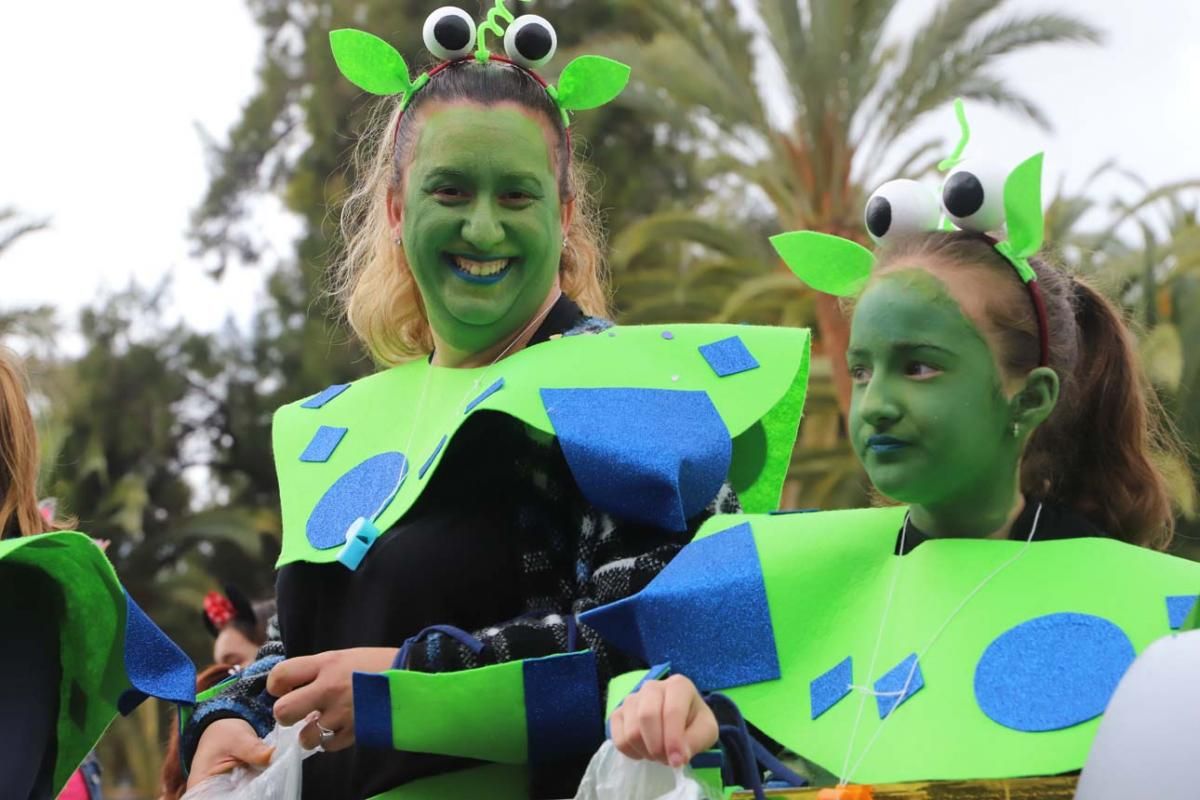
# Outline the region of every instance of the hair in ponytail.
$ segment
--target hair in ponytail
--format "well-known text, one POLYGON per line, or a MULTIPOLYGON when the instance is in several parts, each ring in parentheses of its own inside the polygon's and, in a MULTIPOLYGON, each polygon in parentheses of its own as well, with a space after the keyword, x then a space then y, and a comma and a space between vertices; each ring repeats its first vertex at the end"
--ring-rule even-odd
MULTIPOLYGON (((1133 337, 1118 308, 1088 284, 1037 258, 1031 259, 1045 303, 1050 347, 1049 364, 1060 377, 1060 398, 1052 414, 1029 438, 1021 465, 1021 488, 1026 494, 1070 506, 1115 537, 1143 546, 1164 549, 1175 532, 1168 482, 1161 468, 1164 458, 1183 451, 1141 369, 1133 337)), ((1029 293, 987 236, 978 233, 941 231, 906 238, 886 248, 881 257, 881 270, 902 260, 907 265, 923 265, 945 277, 971 269, 970 278, 982 302, 983 325, 998 344, 997 362, 1008 376, 1025 375, 1040 364, 1039 334, 1029 293)))
POLYGON ((0 538, 10 538, 40 533, 55 529, 51 523, 44 519, 39 509, 36 491, 38 471, 38 448, 36 430, 26 398, 24 377, 13 354, 0 346, 0 538))

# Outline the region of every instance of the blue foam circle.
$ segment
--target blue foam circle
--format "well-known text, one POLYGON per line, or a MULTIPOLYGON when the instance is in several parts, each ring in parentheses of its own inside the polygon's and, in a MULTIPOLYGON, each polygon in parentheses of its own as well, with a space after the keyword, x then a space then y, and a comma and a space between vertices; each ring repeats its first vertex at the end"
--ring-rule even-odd
POLYGON ((1134 647, 1122 629, 1105 618, 1081 613, 1056 613, 1035 618, 1015 626, 1000 635, 989 644, 977 664, 974 682, 976 699, 981 709, 990 719, 1008 728, 1030 732, 1058 730, 1085 722, 1102 714, 1119 681, 1135 658, 1134 647))
POLYGON ((315 506, 307 521, 306 534, 311 545, 319 550, 344 545, 347 528, 361 516, 371 521, 383 510, 399 489, 407 473, 407 459, 400 452, 386 452, 367 459, 345 473, 328 489, 315 506))

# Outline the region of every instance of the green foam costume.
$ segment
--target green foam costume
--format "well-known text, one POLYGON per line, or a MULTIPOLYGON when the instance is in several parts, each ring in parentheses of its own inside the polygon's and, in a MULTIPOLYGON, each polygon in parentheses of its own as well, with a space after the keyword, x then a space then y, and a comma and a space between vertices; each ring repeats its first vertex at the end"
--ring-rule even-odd
MULTIPOLYGON (((769 616, 769 635, 759 637, 755 657, 773 666, 776 678, 740 684, 735 673, 718 674, 699 688, 721 691, 736 702, 748 721, 773 739, 846 780, 859 783, 944 779, 976 779, 1055 774, 1082 768, 1103 707, 1134 653, 1178 628, 1200 589, 1200 564, 1110 539, 1084 538, 1024 542, 968 539, 931 539, 903 557, 893 553, 906 511, 904 507, 800 514, 723 516, 710 519, 689 546, 638 595, 586 614, 584 620, 605 635, 616 621, 642 629, 642 657, 691 676, 711 674, 712 663, 728 657, 734 645, 721 630, 736 629, 761 612, 769 616), (696 628, 701 597, 728 590, 753 598, 751 582, 701 575, 689 563, 689 549, 710 561, 726 538, 747 534, 753 537, 749 560, 767 606, 724 617, 722 626, 704 628, 704 642, 689 643, 687 635, 656 636, 654 630, 696 628), (613 617, 613 607, 622 605, 634 611, 613 617), (652 616, 662 624, 653 629, 645 623, 652 616)), ((609 712, 634 679, 626 676, 610 687, 609 712)), ((737 575, 735 565, 725 558, 721 573, 737 575)))
POLYGON ((75 532, 55 532, 0 541, 0 576, 9 565, 36 571, 55 584, 63 598, 63 614, 58 622, 61 675, 52 786, 58 793, 119 712, 129 714, 148 694, 186 704, 194 698, 194 670, 184 655, 159 632, 127 595, 107 558, 89 537, 75 532))

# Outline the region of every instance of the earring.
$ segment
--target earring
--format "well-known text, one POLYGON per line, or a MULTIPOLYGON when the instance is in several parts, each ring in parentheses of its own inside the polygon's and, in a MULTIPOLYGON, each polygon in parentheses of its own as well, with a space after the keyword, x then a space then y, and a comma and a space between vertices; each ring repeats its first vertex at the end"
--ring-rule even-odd
POLYGON ((562 240, 562 248, 567 248, 568 244, 568 239, 564 234, 564 236, 562 240))
POLYGON ((393 237, 393 243, 397 246, 403 246, 403 240, 401 235, 398 234, 393 237))
POLYGON ((1012 434, 1014 438, 1019 438, 1020 434, 1019 424, 1014 421, 1012 428, 1012 434))

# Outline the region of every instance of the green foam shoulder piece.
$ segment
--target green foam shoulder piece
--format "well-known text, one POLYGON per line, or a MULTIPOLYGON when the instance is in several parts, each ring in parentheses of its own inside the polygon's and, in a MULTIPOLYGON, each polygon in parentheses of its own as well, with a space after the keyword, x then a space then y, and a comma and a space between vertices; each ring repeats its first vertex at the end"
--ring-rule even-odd
POLYGON ((408 94, 411 86, 411 79, 407 65, 403 57, 392 45, 372 34, 354 29, 338 29, 330 32, 329 36, 331 49, 336 63, 343 76, 360 88, 367 92, 378 95, 408 94))
POLYGON ((466 798, 487 798, 491 800, 527 800, 530 796, 530 783, 527 769, 523 765, 489 764, 418 779, 369 798, 369 800, 462 800, 466 798))
POLYGON ((795 231, 775 235, 770 238, 771 243, 785 263, 798 278, 815 290, 837 296, 854 296, 866 285, 875 257, 871 251, 856 242, 840 237, 813 231, 795 231))
POLYGON ((1006 179, 1004 189, 1004 202, 1007 225, 1007 242, 1012 259, 1025 259, 1037 253, 1043 242, 1045 226, 1041 192, 1043 154, 1039 153, 1019 164, 1006 179))
MULTIPOLYGON (((1025 542, 963 539, 932 539, 902 558, 892 554, 906 509, 887 508, 790 515, 714 517, 704 525, 698 539, 749 521, 759 554, 781 674, 779 679, 725 690, 752 724, 793 751, 854 783, 1000 778, 1056 774, 1081 769, 1099 722, 1098 717, 1066 728, 1030 733, 1006 727, 986 716, 975 697, 974 678, 981 654, 999 635, 1036 617, 1065 612, 1099 616, 1121 628, 1137 652, 1171 632, 1165 602, 1168 595, 1193 595, 1200 591, 1200 564, 1110 539, 1086 538, 1035 540, 1017 560, 1025 542), (813 720, 809 684, 849 656, 853 658, 852 685, 866 687, 915 652, 925 684, 881 722, 872 693, 853 690, 813 720), (999 568, 999 572, 947 622, 966 597, 999 568), (886 608, 887 622, 881 639, 878 632, 886 608), (887 596, 900 566, 890 606, 887 596)), ((1069 690, 1073 675, 1061 675, 1056 685, 1069 690)))
POLYGON ((58 721, 56 725, 56 756, 53 771, 53 789, 56 796, 118 713, 117 700, 128 685, 124 661, 124 643, 127 606, 124 592, 109 561, 88 536, 73 532, 57 532, 0 541, 0 575, 4 566, 17 565, 41 572, 61 589, 64 603, 63 617, 46 624, 56 624, 60 635, 61 669, 58 721))
POLYGON ((522 421, 537 433, 555 433, 541 400, 541 389, 632 388, 706 392, 734 441, 729 478, 746 510, 767 512, 777 507, 789 464, 806 390, 809 364, 809 331, 801 329, 732 325, 618 326, 605 333, 564 337, 528 348, 490 366, 471 369, 432 367, 422 358, 359 380, 321 408, 304 408, 300 400, 276 411, 272 440, 281 493, 283 541, 278 566, 297 561, 327 563, 336 560, 340 548, 316 549, 306 537, 307 519, 323 495, 342 475, 369 458, 388 451, 404 453, 409 463, 408 474, 390 503, 374 518, 375 527, 384 532, 404 516, 434 475, 450 441, 466 418, 479 411, 499 411, 522 421), (699 346, 737 335, 761 366, 723 378, 717 376, 699 351, 699 346), (324 463, 302 462, 300 457, 321 425, 349 429, 331 456, 324 463), (474 404, 474 400, 503 378, 503 388, 474 404))
POLYGON ((593 109, 609 103, 621 93, 629 81, 632 68, 622 63, 602 56, 584 55, 573 59, 562 71, 556 91, 556 98, 561 108, 572 111, 593 109))

